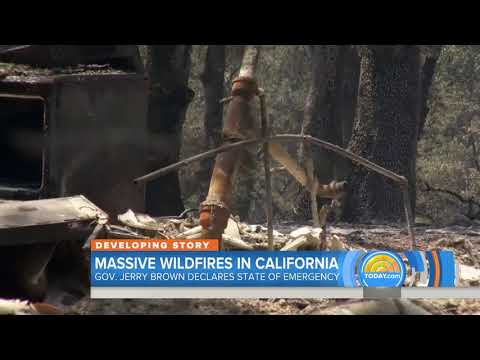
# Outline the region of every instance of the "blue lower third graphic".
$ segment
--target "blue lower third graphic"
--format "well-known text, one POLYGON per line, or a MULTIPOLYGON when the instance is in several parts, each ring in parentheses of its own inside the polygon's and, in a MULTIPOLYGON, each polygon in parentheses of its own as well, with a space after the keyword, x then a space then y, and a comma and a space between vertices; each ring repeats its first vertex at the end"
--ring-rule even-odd
POLYGON ((454 256, 450 251, 427 252, 425 256, 422 252, 410 251, 403 254, 403 258, 397 253, 382 251, 365 252, 357 251, 322 252, 318 251, 287 252, 167 252, 145 251, 92 251, 91 262, 91 287, 351 287, 390 287, 413 286, 412 279, 419 274, 423 274, 420 278, 426 280, 425 287, 455 287, 457 277, 454 256))
POLYGON ((180 253, 164 252, 109 252, 100 251, 92 252, 91 265, 91 286, 96 287, 250 287, 341 287, 354 285, 352 266, 357 257, 347 256, 347 252, 281 252, 277 253, 267 252, 184 252, 180 253))

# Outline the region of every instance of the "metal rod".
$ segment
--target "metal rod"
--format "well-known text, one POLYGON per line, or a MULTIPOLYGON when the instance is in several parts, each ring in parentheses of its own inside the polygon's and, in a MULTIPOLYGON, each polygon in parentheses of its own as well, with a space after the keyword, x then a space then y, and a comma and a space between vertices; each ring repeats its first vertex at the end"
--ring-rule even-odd
POLYGON ((183 160, 174 164, 168 166, 141 177, 134 180, 135 183, 144 183, 153 180, 187 165, 193 162, 202 160, 206 158, 212 157, 218 154, 239 148, 254 144, 269 142, 295 142, 304 141, 322 147, 363 166, 388 178, 405 186, 408 186, 408 180, 404 177, 397 174, 374 163, 349 151, 333 144, 308 135, 297 135, 285 134, 283 135, 270 136, 266 138, 261 138, 245 140, 233 143, 219 147, 183 160))
POLYGON ((272 189, 270 167, 270 158, 268 138, 270 135, 270 128, 268 122, 266 111, 265 96, 263 92, 259 96, 260 101, 260 105, 262 138, 268 140, 263 143, 263 155, 265 176, 266 212, 267 223, 268 245, 269 250, 272 251, 274 250, 273 226, 273 208, 272 189))
POLYGON ((224 145, 219 147, 191 157, 157 170, 150 173, 141 177, 135 179, 134 183, 138 184, 145 183, 152 181, 189 164, 195 162, 203 160, 207 158, 213 157, 220 153, 227 152, 236 149, 240 147, 246 146, 258 143, 258 139, 251 139, 224 145))
POLYGON ((306 158, 305 165, 307 172, 307 189, 310 195, 310 207, 312 215, 313 226, 317 228, 320 226, 320 222, 318 209, 317 194, 318 183, 315 179, 314 162, 313 164, 312 151, 311 146, 304 144, 304 155, 306 158))
POLYGON ((410 242, 411 250, 414 250, 416 247, 415 236, 413 228, 413 223, 414 219, 413 218, 411 202, 409 190, 408 186, 404 186, 402 190, 403 197, 404 203, 405 215, 406 219, 406 223, 410 239, 410 242))
MULTIPOLYGON (((333 152, 363 166, 392 180, 400 184, 402 189, 407 227, 410 239, 412 249, 416 248, 415 237, 413 227, 413 217, 408 182, 406 178, 380 166, 366 159, 336 145, 330 143, 313 137, 308 135, 298 135, 284 134, 286 135, 267 136, 257 139, 251 139, 233 143, 219 147, 183 160, 134 180, 135 183, 144 183, 160 177, 166 174, 176 170, 193 162, 202 160, 216 155, 225 152, 250 145, 259 143, 266 144, 268 149, 268 142, 296 142, 303 141, 307 143, 316 145, 333 152)), ((268 166, 266 174, 270 175, 268 166)), ((264 148, 265 155, 267 153, 264 148)))

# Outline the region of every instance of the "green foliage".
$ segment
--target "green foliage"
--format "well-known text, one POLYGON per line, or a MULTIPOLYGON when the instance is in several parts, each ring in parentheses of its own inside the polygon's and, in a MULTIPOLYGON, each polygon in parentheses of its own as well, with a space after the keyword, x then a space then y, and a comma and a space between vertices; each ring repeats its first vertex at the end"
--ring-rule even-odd
MULTIPOLYGON (((444 47, 438 62, 430 100, 430 112, 427 120, 424 137, 420 142, 418 150, 419 154, 417 165, 420 190, 422 189, 421 180, 426 181, 434 187, 451 190, 468 199, 472 197, 480 200, 480 169, 476 169, 475 160, 480 160, 474 154, 472 144, 474 140, 477 150, 480 145, 478 132, 480 115, 474 113, 480 110, 480 90, 478 86, 480 82, 480 45, 452 45, 444 47)), ((418 191, 418 211, 430 216, 439 223, 444 224, 458 222, 459 214, 466 214, 469 210, 454 198, 448 195, 436 193, 418 191)))

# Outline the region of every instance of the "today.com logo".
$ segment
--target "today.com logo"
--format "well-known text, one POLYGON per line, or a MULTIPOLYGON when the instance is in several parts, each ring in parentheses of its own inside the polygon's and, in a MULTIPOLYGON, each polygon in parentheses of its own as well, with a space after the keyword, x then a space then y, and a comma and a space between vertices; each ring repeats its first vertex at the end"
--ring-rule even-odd
POLYGON ((395 253, 384 251, 374 251, 376 252, 367 253, 362 260, 358 269, 359 281, 363 287, 398 287, 402 286, 405 280, 405 272, 406 274, 405 266, 401 258, 395 253))

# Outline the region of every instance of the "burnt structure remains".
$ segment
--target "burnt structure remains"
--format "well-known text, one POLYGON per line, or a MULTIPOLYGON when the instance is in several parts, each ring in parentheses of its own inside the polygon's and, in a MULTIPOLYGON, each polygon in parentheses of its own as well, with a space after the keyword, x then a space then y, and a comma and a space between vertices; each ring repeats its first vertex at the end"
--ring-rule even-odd
POLYGON ((147 83, 137 46, 48 46, 26 45, 4 46, 0 48, 0 162, 0 198, 12 200, 29 200, 76 195, 82 194, 112 216, 130 209, 141 212, 145 211, 145 192, 143 187, 135 186, 130 180, 146 172, 147 119, 147 83))
POLYGON ((67 285, 62 290, 81 298, 88 290, 88 260, 83 245, 96 231, 98 224, 116 220, 116 216, 129 209, 145 213, 145 187, 133 184, 132 179, 145 173, 147 166, 147 81, 137 46, 98 45, 94 46, 72 46, 0 45, 0 297, 14 297, 39 301, 45 298, 52 284, 60 282, 67 285))

